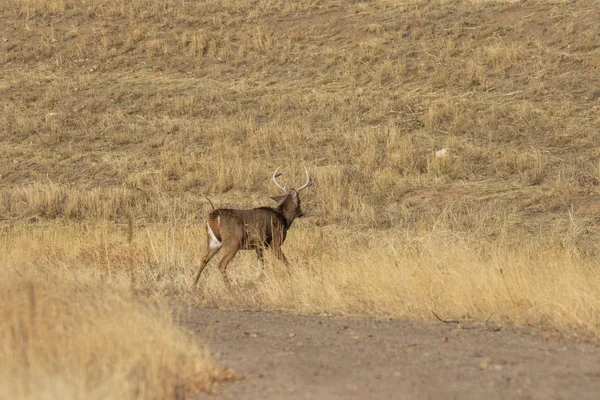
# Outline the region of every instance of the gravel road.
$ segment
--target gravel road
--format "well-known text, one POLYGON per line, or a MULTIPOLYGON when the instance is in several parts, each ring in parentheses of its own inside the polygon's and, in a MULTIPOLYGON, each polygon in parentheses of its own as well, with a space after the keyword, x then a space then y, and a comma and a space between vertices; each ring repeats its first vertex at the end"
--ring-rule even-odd
POLYGON ((466 324, 418 323, 402 320, 381 320, 365 318, 302 316, 274 313, 235 311, 199 308, 188 312, 183 324, 205 338, 216 359, 243 379, 218 385, 214 394, 203 394, 196 398, 205 399, 383 399, 600 399, 600 359, 597 345, 588 341, 566 340, 556 333, 548 332, 519 331, 491 324, 477 323, 466 324))

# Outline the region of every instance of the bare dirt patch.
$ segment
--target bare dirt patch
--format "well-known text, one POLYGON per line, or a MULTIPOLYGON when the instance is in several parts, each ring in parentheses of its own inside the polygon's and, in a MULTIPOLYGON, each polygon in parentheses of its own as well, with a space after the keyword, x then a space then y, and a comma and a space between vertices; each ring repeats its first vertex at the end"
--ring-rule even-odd
MULTIPOLYGON (((384 320, 343 317, 296 316, 273 313, 234 311, 201 308, 190 311, 184 323, 205 338, 216 358, 233 369, 243 380, 216 388, 217 399, 331 399, 416 398, 555 399, 564 398, 595 399, 600 390, 598 350, 597 344, 566 340, 556 333, 504 329, 494 324, 451 324, 433 323, 419 324, 403 320, 384 320)), ((209 394, 198 398, 215 398, 209 394)))

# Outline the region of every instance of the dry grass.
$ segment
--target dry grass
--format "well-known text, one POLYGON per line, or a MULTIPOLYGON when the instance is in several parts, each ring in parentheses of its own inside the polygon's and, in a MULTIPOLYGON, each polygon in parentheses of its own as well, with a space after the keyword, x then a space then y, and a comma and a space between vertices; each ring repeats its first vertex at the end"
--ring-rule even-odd
MULTIPOLYGON (((170 312, 165 308, 143 305, 130 295, 105 286, 101 281, 81 270, 66 272, 44 273, 42 269, 33 270, 21 264, 17 270, 9 263, 4 263, 0 303, 0 398, 9 399, 53 398, 73 399, 90 398, 150 399, 178 398, 204 390, 210 390, 215 380, 225 376, 214 364, 203 345, 185 333, 174 323, 170 312)), ((54 268, 62 267, 52 262, 54 268)))
MULTIPOLYGON (((284 310, 303 313, 336 313, 431 318, 431 311, 450 318, 485 318, 491 313, 504 321, 586 331, 600 336, 598 287, 600 154, 597 148, 600 92, 592 83, 598 81, 598 6, 587 1, 380 1, 365 3, 297 1, 153 1, 9 0, 0 5, 0 220, 0 262, 15 271, 24 268, 46 284, 36 292, 52 295, 85 282, 88 288, 100 287, 107 297, 112 291, 156 303, 177 302, 284 310), (236 290, 226 293, 214 268, 208 268, 198 291, 188 288, 205 246, 201 220, 209 208, 203 194, 220 206, 248 207, 268 204, 270 172, 283 163, 290 183, 301 181, 305 164, 317 182, 302 199, 307 217, 295 224, 283 249, 293 262, 288 275, 277 262, 269 264, 265 280, 259 281, 253 254, 241 254, 230 267, 236 290), (435 155, 442 148, 450 149, 444 158, 435 155)), ((8 284, 23 287, 17 277, 8 284)))

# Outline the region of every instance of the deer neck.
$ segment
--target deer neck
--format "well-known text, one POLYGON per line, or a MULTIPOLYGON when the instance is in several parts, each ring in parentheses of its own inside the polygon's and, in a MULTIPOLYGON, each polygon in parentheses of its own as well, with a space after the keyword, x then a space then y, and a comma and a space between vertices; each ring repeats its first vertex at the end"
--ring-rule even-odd
POLYGON ((294 202, 290 196, 279 205, 278 210, 284 217, 286 221, 287 229, 291 226, 296 216, 296 206, 294 202))

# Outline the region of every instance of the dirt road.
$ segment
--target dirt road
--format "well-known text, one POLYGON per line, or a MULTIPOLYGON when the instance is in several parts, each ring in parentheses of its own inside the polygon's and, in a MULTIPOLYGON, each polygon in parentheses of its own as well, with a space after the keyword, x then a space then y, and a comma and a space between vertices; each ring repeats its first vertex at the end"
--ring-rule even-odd
POLYGON ((303 317, 273 313, 232 311, 213 309, 194 309, 184 323, 206 339, 217 360, 243 376, 242 380, 217 386, 215 395, 203 395, 198 398, 238 399, 512 399, 600 399, 600 355, 597 344, 562 340, 559 336, 532 332, 524 333, 483 323, 469 325, 434 323, 418 324, 405 321, 336 317, 303 317))

